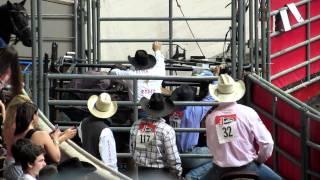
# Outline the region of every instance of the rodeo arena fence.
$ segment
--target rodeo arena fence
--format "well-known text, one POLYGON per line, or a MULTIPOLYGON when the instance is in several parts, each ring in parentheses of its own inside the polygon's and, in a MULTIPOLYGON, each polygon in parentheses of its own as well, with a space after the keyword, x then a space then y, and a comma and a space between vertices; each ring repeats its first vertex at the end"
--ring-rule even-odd
MULTIPOLYGON (((306 10, 305 21, 295 24, 290 28, 295 29, 306 27, 306 37, 304 41, 299 42, 284 49, 272 49, 271 44, 282 32, 278 31, 272 32, 271 25, 273 18, 280 13, 279 9, 271 9, 270 4, 276 2, 271 0, 243 0, 231 1, 231 17, 173 17, 173 0, 168 0, 168 17, 100 17, 100 0, 75 0, 71 2, 66 0, 49 0, 54 3, 60 3, 73 7, 73 14, 67 15, 58 14, 54 15, 41 14, 43 0, 31 1, 31 26, 33 38, 32 59, 32 77, 25 75, 25 83, 26 89, 31 91, 32 100, 39 105, 40 110, 45 113, 40 115, 50 128, 53 128, 50 112, 50 106, 86 106, 86 100, 64 100, 60 99, 54 100, 50 98, 53 83, 61 82, 74 79, 123 79, 132 80, 136 92, 138 80, 156 80, 197 82, 211 80, 217 80, 216 76, 206 77, 174 76, 173 71, 189 71, 194 68, 187 66, 178 69, 170 63, 165 66, 170 76, 154 76, 150 77, 138 76, 89 75, 81 74, 89 68, 96 68, 107 67, 112 64, 127 63, 127 61, 102 61, 101 56, 101 43, 124 43, 133 42, 137 43, 159 41, 169 43, 169 57, 173 56, 174 42, 229 42, 231 47, 230 64, 231 73, 234 78, 241 79, 245 76, 247 92, 243 102, 258 111, 263 121, 271 132, 275 143, 275 150, 271 160, 266 163, 286 179, 301 179, 320 178, 320 166, 319 162, 320 144, 319 134, 316 129, 320 127, 320 113, 293 96, 307 87, 319 82, 320 78, 315 74, 312 64, 319 62, 320 55, 311 55, 312 43, 320 40, 320 35, 311 36, 310 30, 312 22, 319 21, 320 15, 311 15, 310 10, 318 5, 312 5, 312 0, 304 0, 293 4, 298 7, 304 6, 306 10), (140 39, 101 39, 101 22, 107 21, 159 21, 168 22, 168 37, 163 39, 152 38, 140 39), (229 21, 231 25, 230 38, 206 38, 180 39, 174 38, 173 27, 175 21, 229 21), (53 41, 59 42, 64 41, 73 42, 73 52, 71 60, 67 66, 70 70, 61 74, 47 72, 47 63, 43 57, 44 52, 43 45, 44 41, 48 42, 53 41), (73 21, 73 37, 63 38, 55 37, 47 38, 43 37, 42 27, 44 19, 68 19, 73 21), (301 47, 306 47, 306 56, 305 61, 275 72, 271 66, 274 60, 301 47), (288 84, 281 84, 276 80, 283 78, 288 78, 297 70, 305 67, 304 81, 298 80, 299 84, 292 82, 288 84), (78 74, 72 73, 72 68, 77 69, 78 74), (248 19, 245 18, 248 12, 248 19), (246 57, 247 49, 249 53, 246 57)), ((123 179, 130 179, 129 177, 114 171, 70 141, 67 144, 116 177, 123 179)), ((134 111, 134 120, 138 119, 138 110, 137 93, 134 93, 132 101, 117 101, 117 105, 133 107, 134 111)), ((217 105, 217 102, 210 102, 187 101, 174 103, 178 105, 207 106, 217 105)), ((174 128, 178 132, 204 132, 205 128, 174 128)), ((211 155, 187 154, 180 154, 181 158, 192 157, 190 158, 211 157, 211 155)), ((131 127, 110 127, 113 132, 129 132, 131 127)), ((132 156, 128 153, 117 153, 118 157, 128 158, 132 156)), ((176 62, 180 64, 189 64, 186 62, 176 62)), ((209 65, 216 62, 205 62, 209 65)), ((280 9, 286 10, 287 6, 280 9)))

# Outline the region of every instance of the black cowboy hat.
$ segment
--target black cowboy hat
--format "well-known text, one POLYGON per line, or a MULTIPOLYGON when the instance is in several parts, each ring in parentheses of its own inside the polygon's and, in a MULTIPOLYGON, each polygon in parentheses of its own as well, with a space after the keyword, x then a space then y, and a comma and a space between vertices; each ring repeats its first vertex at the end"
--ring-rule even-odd
POLYGON ((181 85, 181 86, 175 89, 172 93, 170 97, 171 100, 176 101, 192 101, 194 100, 196 95, 196 91, 195 88, 192 87, 188 85, 181 85))
POLYGON ((137 50, 135 54, 135 57, 128 56, 128 60, 130 64, 132 64, 135 68, 137 70, 141 70, 148 69, 152 67, 156 64, 156 59, 153 55, 147 54, 148 53, 144 50, 137 50))
POLYGON ((172 101, 168 98, 159 93, 153 93, 150 99, 144 98, 146 97, 141 98, 140 103, 143 110, 147 112, 150 116, 155 117, 163 117, 171 113, 174 109, 174 105, 172 101))

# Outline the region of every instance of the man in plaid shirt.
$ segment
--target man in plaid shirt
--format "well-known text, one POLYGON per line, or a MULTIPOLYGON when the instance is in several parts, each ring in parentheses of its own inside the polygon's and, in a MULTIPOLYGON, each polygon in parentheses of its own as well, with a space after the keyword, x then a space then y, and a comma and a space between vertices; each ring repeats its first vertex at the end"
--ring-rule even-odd
POLYGON ((182 173, 181 161, 176 144, 176 137, 174 129, 169 125, 165 123, 163 117, 171 113, 174 109, 173 102, 159 93, 155 93, 151 96, 150 100, 146 98, 142 98, 140 102, 142 109, 148 113, 148 117, 136 121, 133 125, 130 132, 130 151, 135 162, 138 166, 139 179, 176 179, 180 177, 182 173))

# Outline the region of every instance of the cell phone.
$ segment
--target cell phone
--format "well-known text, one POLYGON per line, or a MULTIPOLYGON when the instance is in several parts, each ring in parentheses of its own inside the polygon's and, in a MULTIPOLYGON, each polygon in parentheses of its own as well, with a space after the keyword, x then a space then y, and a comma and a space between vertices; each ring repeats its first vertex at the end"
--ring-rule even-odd
POLYGON ((55 126, 55 130, 59 129, 59 127, 57 123, 55 126))

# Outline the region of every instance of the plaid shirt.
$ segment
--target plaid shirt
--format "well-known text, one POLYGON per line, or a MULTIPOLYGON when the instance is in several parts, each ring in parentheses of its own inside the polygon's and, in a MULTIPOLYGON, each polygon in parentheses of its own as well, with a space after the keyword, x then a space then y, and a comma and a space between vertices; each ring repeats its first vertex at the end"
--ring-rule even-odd
POLYGON ((174 129, 170 125, 166 124, 164 119, 161 118, 160 120, 148 119, 141 119, 135 122, 132 126, 130 133, 130 151, 136 163, 140 166, 158 168, 163 168, 168 167, 172 173, 176 174, 180 176, 182 172, 181 161, 177 148, 176 143, 176 138, 174 129), (154 137, 148 144, 145 148, 141 148, 137 147, 136 139, 138 135, 139 129, 143 123, 148 123, 152 124, 155 128, 154 137))

